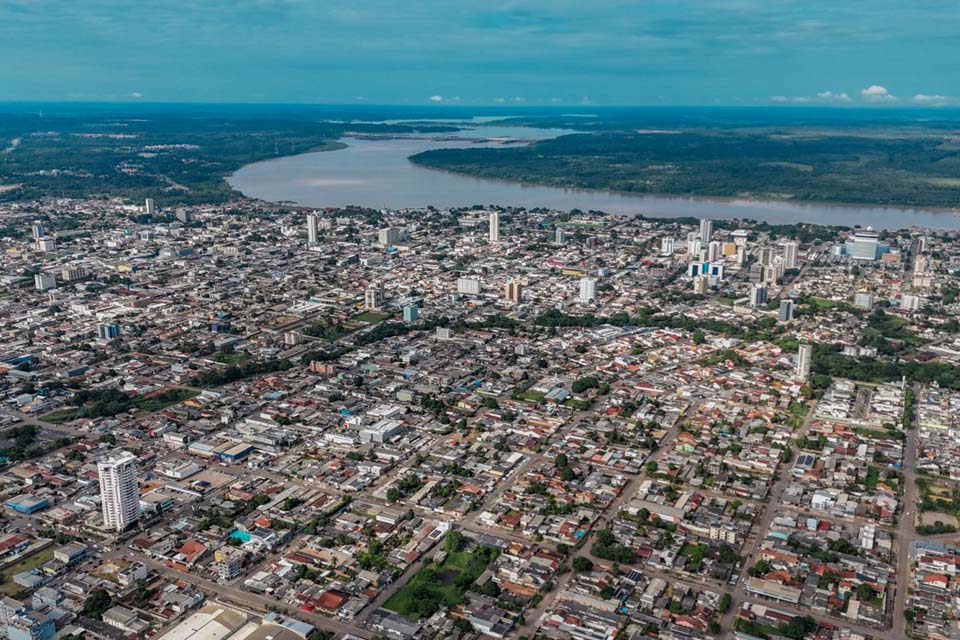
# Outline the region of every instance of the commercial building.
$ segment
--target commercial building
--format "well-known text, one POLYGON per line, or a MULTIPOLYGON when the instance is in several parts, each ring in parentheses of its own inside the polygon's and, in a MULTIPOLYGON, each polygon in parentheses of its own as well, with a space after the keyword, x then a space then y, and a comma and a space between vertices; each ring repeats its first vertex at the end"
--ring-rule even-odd
POLYGON ((367 310, 377 310, 381 308, 383 304, 383 293, 382 286, 374 286, 366 289, 364 293, 364 305, 367 310))
POLYGON ((414 322, 418 320, 419 316, 419 307, 415 304, 403 306, 402 310, 404 322, 414 322))
POLYGON ((97 466, 101 493, 102 510, 105 528, 119 532, 124 530, 138 519, 139 511, 139 488, 137 476, 137 458, 131 453, 121 450, 100 461, 97 466))
POLYGON ((401 228, 391 226, 378 230, 378 242, 381 246, 388 247, 392 246, 401 241, 404 235, 404 230, 401 228))
POLYGON ((888 247, 879 243, 879 234, 871 228, 866 229, 857 230, 850 239, 846 240, 844 246, 844 254, 855 260, 876 260, 882 254, 887 252, 888 247))
POLYGON ((766 304, 767 300, 767 289, 765 285, 761 284, 756 284, 750 292, 750 306, 754 307, 758 307, 766 304))
POLYGON ((798 251, 799 243, 795 241, 787 241, 782 244, 784 267, 787 269, 796 269, 798 262, 798 251))
POLYGON ((500 235, 499 222, 499 213, 494 211, 489 213, 489 242, 494 243, 499 242, 500 235))
POLYGON ((112 340, 118 338, 121 334, 121 326, 117 323, 106 323, 97 325, 97 337, 104 340, 112 340))

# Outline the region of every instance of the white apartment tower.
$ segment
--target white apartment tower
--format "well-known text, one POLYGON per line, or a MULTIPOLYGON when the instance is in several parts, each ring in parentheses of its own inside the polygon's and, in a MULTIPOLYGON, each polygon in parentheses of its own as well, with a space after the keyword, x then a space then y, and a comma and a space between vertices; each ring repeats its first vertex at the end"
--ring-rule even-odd
POLYGON ((489 213, 489 242, 494 243, 499 242, 499 213, 495 211, 489 213))
POLYGON ((784 265, 786 269, 793 269, 797 268, 798 243, 795 241, 787 241, 782 244, 783 251, 784 265))
POLYGON ((307 214, 308 246, 315 246, 318 242, 319 221, 319 217, 316 213, 307 214))
POLYGON ((713 230, 712 220, 706 219, 701 219, 699 227, 699 234, 701 242, 705 244, 709 242, 712 236, 713 230))
POLYGON ((104 524, 105 528, 119 532, 124 530, 138 519, 140 510, 139 501, 139 488, 137 476, 137 457, 126 451, 120 450, 98 462, 98 469, 104 524))
POLYGON ((797 353, 795 367, 795 377, 800 380, 808 380, 810 375, 813 349, 812 345, 808 344, 800 344, 797 353))
POLYGON ((579 298, 582 303, 588 303, 596 298, 596 289, 597 281, 595 278, 587 277, 583 277, 580 281, 580 289, 579 298))

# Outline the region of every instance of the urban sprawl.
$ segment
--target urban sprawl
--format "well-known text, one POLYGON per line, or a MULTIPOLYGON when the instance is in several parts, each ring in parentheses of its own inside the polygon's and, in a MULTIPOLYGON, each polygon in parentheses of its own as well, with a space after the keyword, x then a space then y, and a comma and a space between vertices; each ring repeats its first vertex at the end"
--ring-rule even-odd
POLYGON ((302 209, 250 201, 166 210, 147 202, 52 200, 0 204, 0 631, 11 640, 162 638, 166 640, 275 640, 455 638, 843 640, 960 639, 960 255, 957 232, 914 229, 896 232, 719 220, 665 219, 488 207, 441 210, 302 209))

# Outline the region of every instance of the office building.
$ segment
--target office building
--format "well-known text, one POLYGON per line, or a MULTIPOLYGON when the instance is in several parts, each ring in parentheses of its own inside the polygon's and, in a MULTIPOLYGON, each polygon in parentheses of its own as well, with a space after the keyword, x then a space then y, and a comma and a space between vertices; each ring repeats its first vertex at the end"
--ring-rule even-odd
POLYGON ((701 219, 699 227, 699 237, 702 243, 708 243, 712 237, 713 231, 713 227, 712 220, 706 219, 701 219))
POLYGON ((35 288, 39 291, 44 291, 56 288, 56 275, 52 272, 42 272, 35 274, 35 288))
POLYGON ((104 340, 112 340, 118 338, 121 334, 121 326, 117 323, 106 323, 97 325, 97 337, 104 340))
POLYGON ((318 244, 319 226, 319 215, 315 213, 309 213, 307 217, 308 245, 311 246, 318 244))
POLYGON ((587 277, 583 277, 580 281, 580 285, 579 300, 583 303, 588 303, 595 299, 597 295, 596 289, 597 281, 595 278, 587 277))
POLYGON ((790 322, 794 319, 795 306, 794 302, 788 299, 786 300, 781 300, 779 307, 778 320, 781 322, 790 322))
POLYGON ((855 231, 852 237, 844 242, 844 254, 855 260, 876 260, 881 254, 886 252, 887 247, 879 243, 879 234, 870 228, 855 231))
POLYGON ((460 277, 457 282, 458 293, 470 295, 478 295, 480 292, 480 280, 476 278, 466 277, 460 277))
POLYGON ((761 284, 756 284, 750 292, 750 307, 758 307, 766 304, 767 300, 767 289, 765 285, 761 284))
POLYGON ((799 244, 795 241, 787 241, 782 244, 784 268, 789 269, 793 269, 797 268, 798 262, 798 250, 799 244))
POLYGON ((419 317, 419 309, 417 305, 413 304, 403 306, 402 311, 404 321, 409 323, 417 321, 419 317))
POLYGON ((119 532, 123 531, 139 518, 139 487, 137 477, 136 456, 120 449, 97 464, 99 478, 104 524, 105 528, 119 532))
POLYGON ((82 267, 68 267, 61 270, 61 279, 66 282, 73 282, 84 279, 87 275, 86 270, 82 267))
POLYGON ((812 361, 813 347, 809 344, 799 344, 795 366, 795 378, 805 381, 809 379, 812 361))
POLYGON ((31 226, 32 232, 32 236, 34 240, 38 240, 46 236, 45 227, 42 221, 38 220, 34 220, 31 226))
POLYGON ((661 255, 673 255, 675 248, 675 238, 671 237, 665 237, 661 239, 661 244, 660 251, 661 255))
POLYGON ((510 279, 505 286, 505 296, 506 300, 516 303, 521 302, 523 289, 521 283, 514 279, 510 279))
POLYGON ((759 252, 758 259, 759 263, 764 266, 768 266, 772 264, 774 255, 774 250, 770 247, 762 247, 759 252))
POLYGON ((153 198, 145 198, 145 213, 149 216, 154 215, 155 211, 155 203, 153 198))
POLYGON ((56 252, 56 240, 51 237, 43 237, 36 240, 36 247, 38 251, 45 252, 56 252))
POLYGON ((558 245, 564 245, 566 240, 566 233, 563 228, 558 227, 555 232, 555 243, 558 245))
POLYGON ((494 243, 499 242, 500 234, 499 223, 500 225, 499 217, 499 213, 494 211, 489 213, 489 242, 494 243))

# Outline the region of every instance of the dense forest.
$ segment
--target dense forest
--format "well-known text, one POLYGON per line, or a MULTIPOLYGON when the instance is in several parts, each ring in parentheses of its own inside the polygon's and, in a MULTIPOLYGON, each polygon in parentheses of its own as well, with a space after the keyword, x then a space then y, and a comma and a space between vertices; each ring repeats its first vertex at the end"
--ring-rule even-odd
POLYGON ((522 147, 426 150, 410 159, 423 166, 490 179, 502 179, 560 187, 612 190, 635 193, 762 198, 939 207, 960 207, 960 147, 955 130, 897 128, 864 131, 839 128, 802 128, 755 131, 708 129, 701 130, 641 132, 635 131, 572 134, 522 147))

